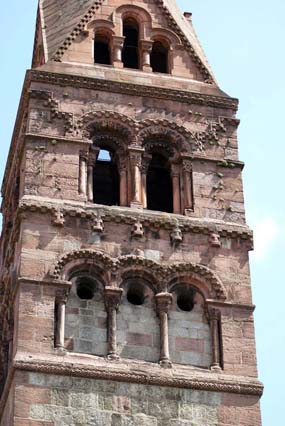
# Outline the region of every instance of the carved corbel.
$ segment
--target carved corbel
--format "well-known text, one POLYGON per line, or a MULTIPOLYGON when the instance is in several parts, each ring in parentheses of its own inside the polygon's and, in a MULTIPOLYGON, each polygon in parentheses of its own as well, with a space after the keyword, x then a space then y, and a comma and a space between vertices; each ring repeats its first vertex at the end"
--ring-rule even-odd
POLYGON ((144 236, 144 232, 143 225, 142 226, 141 222, 138 221, 134 223, 132 230, 132 237, 137 238, 142 238, 144 236))
POLYGON ((221 243, 220 236, 218 233, 212 232, 209 237, 209 242, 212 247, 215 247, 219 248, 221 247, 221 243))
POLYGON ((169 344, 168 321, 168 313, 173 299, 172 294, 165 292, 159 293, 155 296, 156 302, 156 306, 157 314, 160 320, 160 365, 167 368, 171 368, 171 364, 169 352, 169 344))
POLYGON ((94 216, 93 218, 91 227, 93 232, 102 233, 104 232, 104 223, 102 218, 100 217, 102 216, 94 216))
POLYGON ((65 221, 64 214, 61 210, 57 209, 54 209, 52 213, 52 223, 53 225, 61 227, 64 226, 65 221))
POLYGON ((173 230, 171 234, 171 238, 172 244, 176 245, 180 244, 183 240, 183 235, 180 227, 177 225, 173 230))
POLYGON ((115 360, 119 359, 117 352, 117 311, 120 303, 123 290, 120 288, 109 287, 105 287, 105 295, 104 293, 105 301, 105 305, 107 313, 107 317, 108 327, 107 331, 108 347, 108 359, 115 360))

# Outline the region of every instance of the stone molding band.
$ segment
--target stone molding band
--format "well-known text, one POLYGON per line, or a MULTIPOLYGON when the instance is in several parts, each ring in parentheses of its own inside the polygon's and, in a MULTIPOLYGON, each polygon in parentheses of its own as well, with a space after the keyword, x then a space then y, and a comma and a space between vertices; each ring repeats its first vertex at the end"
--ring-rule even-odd
POLYGON ((169 387, 182 388, 215 392, 225 392, 243 395, 255 395, 261 397, 263 392, 263 385, 259 382, 252 383, 238 382, 238 376, 231 380, 225 376, 220 376, 220 380, 217 378, 208 379, 196 378, 188 378, 172 377, 160 374, 139 372, 116 371, 109 368, 93 368, 80 366, 76 367, 72 363, 64 365, 59 363, 32 361, 28 361, 14 360, 14 368, 20 370, 25 371, 76 377, 117 381, 147 385, 165 386, 169 387))
POLYGON ((163 220, 159 216, 144 210, 142 214, 130 210, 130 208, 98 206, 93 205, 89 207, 77 205, 77 206, 53 202, 28 200, 26 199, 20 202, 19 207, 19 213, 23 213, 27 211, 45 213, 52 213, 59 208, 65 216, 69 216, 85 218, 89 221, 93 217, 99 214, 102 219, 106 222, 111 222, 133 224, 138 220, 145 226, 153 226, 157 229, 166 229, 173 230, 179 225, 180 229, 185 232, 191 232, 209 235, 214 231, 223 237, 236 238, 241 238, 248 241, 253 245, 253 232, 245 225, 238 225, 234 223, 230 223, 224 224, 212 222, 192 220, 191 217, 171 215, 164 215, 163 220))
POLYGON ((56 73, 52 73, 47 71, 31 70, 29 73, 31 81, 58 84, 62 86, 67 86, 76 84, 77 87, 86 88, 96 90, 101 90, 114 93, 121 93, 139 96, 173 100, 185 103, 189 103, 206 106, 211 106, 221 108, 230 109, 237 112, 238 104, 238 100, 234 98, 225 97, 192 92, 188 91, 150 86, 139 84, 118 82, 110 80, 106 80, 56 73))

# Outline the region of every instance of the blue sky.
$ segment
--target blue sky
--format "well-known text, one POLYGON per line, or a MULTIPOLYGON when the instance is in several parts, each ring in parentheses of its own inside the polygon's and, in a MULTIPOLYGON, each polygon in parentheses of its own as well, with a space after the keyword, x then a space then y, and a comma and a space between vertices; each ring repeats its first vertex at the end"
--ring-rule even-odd
MULTIPOLYGON (((248 222, 255 232, 255 253, 251 255, 251 266, 254 304, 258 305, 255 313, 259 371, 260 379, 265 383, 265 392, 262 400, 263 426, 282 425, 283 407, 285 398, 283 382, 285 378, 284 369, 285 342, 284 311, 285 287, 281 269, 285 251, 285 201, 283 185, 284 179, 281 174, 285 156, 283 125, 285 90, 284 78, 285 58, 284 51, 285 29, 284 23, 285 9, 285 0, 241 0, 237 1, 221 0, 177 0, 182 10, 193 12, 193 22, 221 88, 231 95, 240 98, 240 107, 238 116, 241 120, 239 132, 240 160, 245 161, 244 184, 248 222)), ((25 71, 30 67, 37 1, 14 0, 12 3, 4 2, 1 9, 0 48, 1 55, 0 82, 1 87, 0 122, 1 153, 0 160, 0 173, 2 178, 25 71)))

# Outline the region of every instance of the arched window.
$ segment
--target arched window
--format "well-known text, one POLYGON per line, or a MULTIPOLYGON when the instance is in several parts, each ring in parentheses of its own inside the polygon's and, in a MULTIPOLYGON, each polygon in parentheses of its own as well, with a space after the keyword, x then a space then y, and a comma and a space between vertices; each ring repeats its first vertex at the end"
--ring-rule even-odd
POLYGON ((139 52, 138 48, 139 36, 139 27, 135 20, 130 18, 128 18, 123 21, 123 36, 125 37, 123 49, 122 54, 122 60, 125 68, 139 69, 139 52))
POLYGON ((155 41, 153 44, 151 55, 151 65, 153 72, 165 73, 169 73, 168 54, 168 49, 163 43, 159 41, 155 41))
POLYGON ((158 362, 159 358, 159 342, 157 338, 159 335, 159 322, 154 307, 154 293, 148 281, 144 280, 141 276, 137 276, 134 271, 134 275, 124 280, 121 286, 124 290, 119 311, 117 316, 118 346, 120 356, 126 358, 137 359, 152 362, 158 362))
POLYGON ((84 266, 77 271, 75 270, 74 275, 71 279, 72 285, 66 305, 65 318, 65 328, 64 333, 65 341, 64 345, 67 351, 80 353, 93 354, 100 356, 106 356, 107 352, 107 316, 104 301, 104 286, 102 281, 98 278, 97 271, 94 270, 90 264, 87 268, 84 266))
POLYGON ((94 202, 98 204, 109 205, 120 205, 119 188, 119 178, 117 165, 111 151, 104 149, 100 149, 99 155, 94 169, 93 182, 93 190, 94 202))
POLYGON ((204 368, 209 368, 212 361, 212 342, 210 326, 206 315, 205 300, 202 294, 194 287, 188 284, 182 282, 175 285, 172 290, 173 299, 172 308, 169 312, 169 336, 175 336, 175 340, 170 345, 170 357, 173 363, 193 365, 204 368), (177 323, 182 324, 177 329, 177 323))
POLYGON ((170 170, 167 160, 161 155, 154 153, 149 165, 147 176, 147 208, 151 210, 160 211, 171 213, 173 212, 173 201, 172 184, 170 170))
POLYGON ((98 33, 95 34, 94 47, 94 61, 95 63, 100 64, 111 65, 111 57, 110 50, 109 41, 108 37, 104 34, 98 33))

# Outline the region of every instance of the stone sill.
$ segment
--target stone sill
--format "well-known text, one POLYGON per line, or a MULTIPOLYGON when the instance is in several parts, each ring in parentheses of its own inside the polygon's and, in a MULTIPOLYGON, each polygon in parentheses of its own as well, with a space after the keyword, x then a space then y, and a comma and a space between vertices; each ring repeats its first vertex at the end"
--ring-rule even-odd
POLYGON ((116 381, 161 386, 218 392, 227 392, 235 394, 254 395, 261 397, 263 390, 263 384, 254 378, 239 376, 227 375, 222 372, 213 371, 189 366, 173 365, 172 368, 164 368, 157 364, 143 361, 138 361, 127 359, 112 361, 93 355, 70 353, 63 351, 56 352, 53 354, 34 354, 23 352, 18 352, 15 357, 13 364, 14 370, 18 370, 48 374, 79 377, 93 379, 111 380, 116 381))
MULTIPOLYGON (((177 226, 183 227, 185 232, 191 231, 203 234, 208 234, 214 230, 223 236, 227 237, 240 237, 245 240, 252 239, 252 232, 248 226, 231 222, 225 222, 221 220, 199 218, 170 213, 160 212, 130 207, 113 206, 109 206, 94 204, 90 202, 52 199, 44 197, 28 195, 24 195, 21 199, 19 206, 19 212, 32 211, 46 213, 54 211, 55 208, 60 210, 66 215, 78 217, 85 217, 94 215, 101 215, 104 221, 114 221, 117 223, 133 224, 134 220, 142 222, 144 226, 153 226, 159 229, 163 229, 171 230, 177 226)), ((192 215, 196 214, 193 211, 192 215)))

